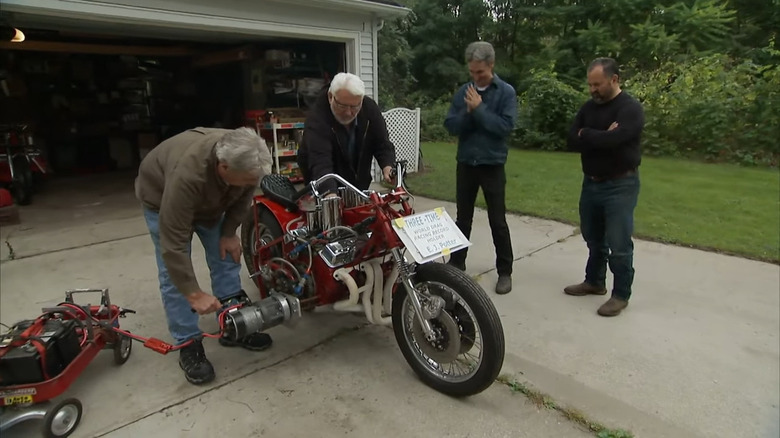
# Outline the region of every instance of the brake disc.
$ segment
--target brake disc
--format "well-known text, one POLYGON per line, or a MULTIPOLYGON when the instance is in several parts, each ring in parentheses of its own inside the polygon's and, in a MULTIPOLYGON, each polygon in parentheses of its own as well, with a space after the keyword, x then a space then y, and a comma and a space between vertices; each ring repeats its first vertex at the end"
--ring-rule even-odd
POLYGON ((461 352, 461 345, 458 324, 450 314, 445 311, 441 311, 435 319, 429 320, 436 336, 433 341, 427 341, 420 322, 415 315, 412 326, 412 332, 420 348, 425 355, 439 363, 446 363, 454 361, 461 352))

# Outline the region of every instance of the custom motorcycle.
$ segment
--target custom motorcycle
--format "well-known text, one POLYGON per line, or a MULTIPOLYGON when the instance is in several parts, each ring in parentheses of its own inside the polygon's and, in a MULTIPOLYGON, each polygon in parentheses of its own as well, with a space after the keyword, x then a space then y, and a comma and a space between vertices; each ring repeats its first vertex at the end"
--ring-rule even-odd
POLYGON ((386 190, 359 190, 337 174, 326 175, 298 190, 287 177, 274 174, 265 176, 261 182, 263 194, 255 197, 251 215, 242 225, 242 240, 245 262, 260 292, 261 300, 225 312, 224 329, 227 334, 236 338, 281 324, 292 325, 307 311, 319 306, 331 306, 335 311, 360 312, 372 324, 392 326, 397 343, 407 362, 424 383, 443 393, 454 396, 470 396, 485 390, 496 378, 503 364, 505 343, 501 321, 490 299, 477 282, 463 272, 440 261, 443 256, 470 245, 443 207, 415 214, 413 208, 414 199, 404 184, 404 162, 395 163, 396 186, 386 190), (330 179, 338 182, 339 192, 321 193, 321 185, 330 179))

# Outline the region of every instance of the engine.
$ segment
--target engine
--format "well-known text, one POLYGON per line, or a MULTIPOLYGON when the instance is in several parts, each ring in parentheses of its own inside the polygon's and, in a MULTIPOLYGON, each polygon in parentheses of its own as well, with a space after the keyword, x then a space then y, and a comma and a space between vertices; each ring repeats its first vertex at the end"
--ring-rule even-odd
POLYGON ((319 286, 321 301, 331 301, 328 297, 332 296, 334 300, 347 293, 346 286, 333 278, 333 271, 352 262, 370 236, 367 228, 376 218, 372 216, 353 227, 342 226, 342 215, 344 206, 349 207, 360 200, 351 198, 346 205, 340 195, 319 200, 316 204, 304 208, 305 216, 287 225, 288 229, 284 236, 284 243, 289 250, 285 257, 272 257, 258 270, 268 294, 279 293, 303 299, 314 297, 319 286))

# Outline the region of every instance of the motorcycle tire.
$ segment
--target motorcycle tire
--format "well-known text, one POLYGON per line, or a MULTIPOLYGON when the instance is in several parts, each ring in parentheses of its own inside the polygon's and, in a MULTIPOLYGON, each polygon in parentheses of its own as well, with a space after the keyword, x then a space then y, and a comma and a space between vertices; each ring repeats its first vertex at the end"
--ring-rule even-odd
POLYGON ((32 201, 34 187, 32 170, 29 161, 23 156, 18 155, 11 160, 14 167, 14 178, 11 187, 12 194, 18 205, 29 205, 32 201))
MULTIPOLYGON (((254 212, 250 211, 241 227, 242 250, 245 264, 250 275, 256 272, 257 268, 254 264, 254 260, 255 244, 256 240, 255 235, 255 225, 254 212)), ((259 226, 259 231, 261 235, 266 234, 269 239, 276 239, 282 235, 282 231, 281 226, 274 216, 268 209, 263 206, 257 205, 257 211, 259 226)), ((281 256, 281 248, 277 251, 276 256, 281 256)), ((252 279, 259 285, 259 277, 252 279)))
MULTIPOLYGON (((464 378, 451 378, 443 377, 443 370, 439 371, 433 369, 432 359, 425 357, 424 349, 434 348, 432 344, 421 336, 421 329, 414 330, 414 321, 410 324, 403 321, 411 311, 411 319, 417 320, 408 298, 406 287, 398 287, 393 297, 392 306, 392 319, 395 338, 404 357, 414 371, 425 384, 442 393, 456 397, 464 397, 477 394, 485 390, 495 381, 502 367, 505 353, 505 342, 502 324, 493 303, 481 287, 470 277, 458 269, 446 264, 438 263, 428 263, 418 266, 413 280, 416 286, 428 284, 444 291, 454 291, 462 301, 455 302, 455 297, 451 297, 452 305, 447 305, 441 312, 450 315, 445 318, 441 315, 431 320, 432 325, 441 330, 447 330, 446 320, 457 324, 459 343, 458 356, 469 351, 475 345, 476 333, 480 334, 481 354, 476 369, 464 378), (469 341, 467 334, 474 337, 469 341)), ((452 334, 447 331, 444 338, 452 334)))

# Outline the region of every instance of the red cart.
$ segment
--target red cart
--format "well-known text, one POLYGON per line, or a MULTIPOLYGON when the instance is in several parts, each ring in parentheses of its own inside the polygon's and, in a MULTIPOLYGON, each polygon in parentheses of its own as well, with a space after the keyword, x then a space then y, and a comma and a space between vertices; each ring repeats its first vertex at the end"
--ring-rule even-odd
POLYGON ((82 417, 82 403, 76 398, 67 398, 51 406, 51 400, 63 394, 78 377, 100 350, 112 349, 115 363, 121 365, 127 361, 132 351, 132 338, 118 333, 118 318, 135 311, 121 308, 111 303, 108 289, 77 289, 66 291, 66 300, 55 307, 42 309, 43 314, 34 320, 29 320, 20 328, 19 323, 0 339, 0 359, 5 356, 6 378, 14 372, 8 368, 10 350, 26 348, 38 350, 45 378, 39 381, 22 383, 0 381, 0 433, 21 422, 34 419, 44 419, 43 435, 47 437, 67 437, 76 429, 82 417), (48 327, 53 326, 60 327, 64 325, 75 328, 71 331, 66 329, 69 342, 62 341, 58 348, 47 349, 50 344, 45 343, 48 327), (45 369, 58 365, 51 362, 67 356, 67 351, 63 352, 67 344, 78 347, 66 364, 62 362, 63 369, 55 375, 47 375, 45 369), (101 293, 100 305, 79 305, 74 302, 73 295, 83 293, 101 293), (78 337, 78 343, 74 342, 73 336, 78 337), (47 357, 50 363, 46 364, 47 357))

